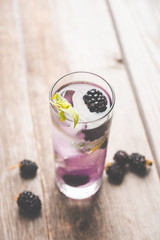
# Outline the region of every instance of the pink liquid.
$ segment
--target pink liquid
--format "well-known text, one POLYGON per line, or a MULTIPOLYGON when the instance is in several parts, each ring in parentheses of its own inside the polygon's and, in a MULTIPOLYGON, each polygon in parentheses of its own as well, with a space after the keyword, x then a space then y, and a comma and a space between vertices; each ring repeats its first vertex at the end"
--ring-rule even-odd
POLYGON ((80 117, 79 122, 74 130, 72 121, 65 121, 63 124, 59 121, 57 116, 52 115, 53 127, 54 151, 55 161, 56 177, 56 181, 59 188, 66 195, 70 197, 80 199, 94 194, 99 188, 101 184, 101 180, 103 172, 105 159, 106 157, 108 139, 111 122, 111 118, 106 118, 104 117, 109 110, 111 105, 111 101, 110 97, 107 92, 95 85, 80 82, 76 84, 71 84, 62 88, 58 92, 69 101, 78 112, 80 117), (83 95, 89 90, 95 88, 102 92, 106 96, 108 104, 105 112, 101 113, 91 113, 88 109, 83 100, 83 95), (100 121, 97 119, 102 118, 100 121), (88 120, 91 123, 87 123, 88 120))

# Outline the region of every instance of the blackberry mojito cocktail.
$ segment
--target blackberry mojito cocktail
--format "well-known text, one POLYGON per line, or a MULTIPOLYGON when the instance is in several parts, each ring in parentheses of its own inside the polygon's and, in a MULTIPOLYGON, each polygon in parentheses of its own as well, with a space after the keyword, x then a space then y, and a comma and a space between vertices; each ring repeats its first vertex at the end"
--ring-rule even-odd
POLYGON ((103 172, 107 149, 108 140, 112 117, 112 110, 115 102, 114 93, 109 84, 101 77, 95 74, 84 72, 74 72, 66 75, 56 82, 51 89, 50 94, 51 117, 53 125, 53 143, 56 178, 56 182, 59 189, 68 197, 76 199, 83 199, 91 196, 96 192, 97 192, 101 185, 103 172))

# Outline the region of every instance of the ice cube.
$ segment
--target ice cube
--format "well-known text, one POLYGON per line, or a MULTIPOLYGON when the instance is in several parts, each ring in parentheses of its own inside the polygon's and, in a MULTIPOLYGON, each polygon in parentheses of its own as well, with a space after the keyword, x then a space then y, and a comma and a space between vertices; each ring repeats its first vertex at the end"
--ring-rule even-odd
POLYGON ((76 91, 70 90, 69 90, 65 91, 65 93, 63 95, 64 98, 72 105, 73 105, 72 101, 72 97, 75 92, 76 91))

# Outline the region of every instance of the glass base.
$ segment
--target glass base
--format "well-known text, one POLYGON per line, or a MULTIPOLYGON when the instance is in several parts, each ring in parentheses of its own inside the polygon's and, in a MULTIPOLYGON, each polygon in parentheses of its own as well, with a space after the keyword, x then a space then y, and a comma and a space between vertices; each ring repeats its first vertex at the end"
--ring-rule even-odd
POLYGON ((98 180, 92 183, 91 185, 82 187, 72 187, 64 183, 57 182, 57 185, 60 191, 66 196, 70 198, 79 200, 81 199, 85 199, 90 197, 96 193, 100 188, 102 183, 102 179, 98 179, 98 180))

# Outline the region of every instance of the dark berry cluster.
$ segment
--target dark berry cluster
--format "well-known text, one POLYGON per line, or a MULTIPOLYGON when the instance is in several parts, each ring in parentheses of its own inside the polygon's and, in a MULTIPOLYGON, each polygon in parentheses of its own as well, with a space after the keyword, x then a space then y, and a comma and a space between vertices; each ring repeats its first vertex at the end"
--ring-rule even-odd
POLYGON ((114 162, 112 163, 107 164, 106 168, 106 172, 110 180, 118 183, 122 181, 124 174, 124 168, 122 167, 118 164, 114 162))
POLYGON ((108 131, 110 127, 112 119, 110 119, 110 120, 96 128, 90 129, 83 129, 82 132, 84 135, 85 142, 86 141, 94 141, 94 140, 99 138, 105 135, 106 131, 108 131))
POLYGON ((17 199, 17 203, 20 209, 21 210, 27 214, 28 215, 35 215, 39 213, 41 209, 41 201, 38 196, 37 196, 31 192, 29 191, 22 191, 24 192, 20 193, 17 199))
POLYGON ((107 128, 108 127, 104 124, 96 128, 92 129, 88 129, 82 130, 82 133, 84 133, 85 137, 84 137, 86 141, 94 141, 94 140, 99 138, 103 136, 104 136, 105 132, 107 128))
POLYGON ((91 112, 97 112, 95 113, 104 112, 107 108, 107 100, 105 96, 100 91, 95 89, 92 89, 88 91, 87 92, 83 97, 83 99, 85 103, 90 111, 91 112))
POLYGON ((36 174, 38 167, 36 163, 32 161, 28 160, 24 159, 26 160, 21 161, 20 163, 20 167, 21 175, 24 177, 34 177, 36 174))
POLYGON ((116 163, 123 167, 128 163, 129 163, 129 158, 128 154, 124 151, 120 151, 116 152, 113 158, 116 163))
POLYGON ((107 176, 108 174, 109 179, 115 182, 121 182, 123 178, 125 171, 126 164, 127 165, 129 165, 130 169, 135 172, 138 173, 144 173, 147 168, 148 165, 152 166, 152 162, 147 160, 146 159, 144 156, 138 153, 133 153, 130 155, 129 155, 124 151, 117 151, 113 158, 114 162, 112 163, 108 163, 105 168, 106 172, 107 176))
POLYGON ((35 176, 37 171, 38 167, 36 163, 32 161, 24 159, 24 160, 19 163, 16 165, 9 167, 9 170, 19 167, 20 169, 21 176, 25 178, 31 178, 35 176))
POLYGON ((152 162, 146 159, 145 156, 142 155, 138 153, 132 153, 130 156, 129 160, 130 168, 131 170, 136 172, 138 173, 142 173, 147 169, 145 168, 149 165, 150 167, 152 164, 152 162))
POLYGON ((71 186, 76 187, 83 185, 89 182, 89 177, 88 175, 72 174, 65 174, 64 176, 63 174, 63 179, 65 183, 71 186))

